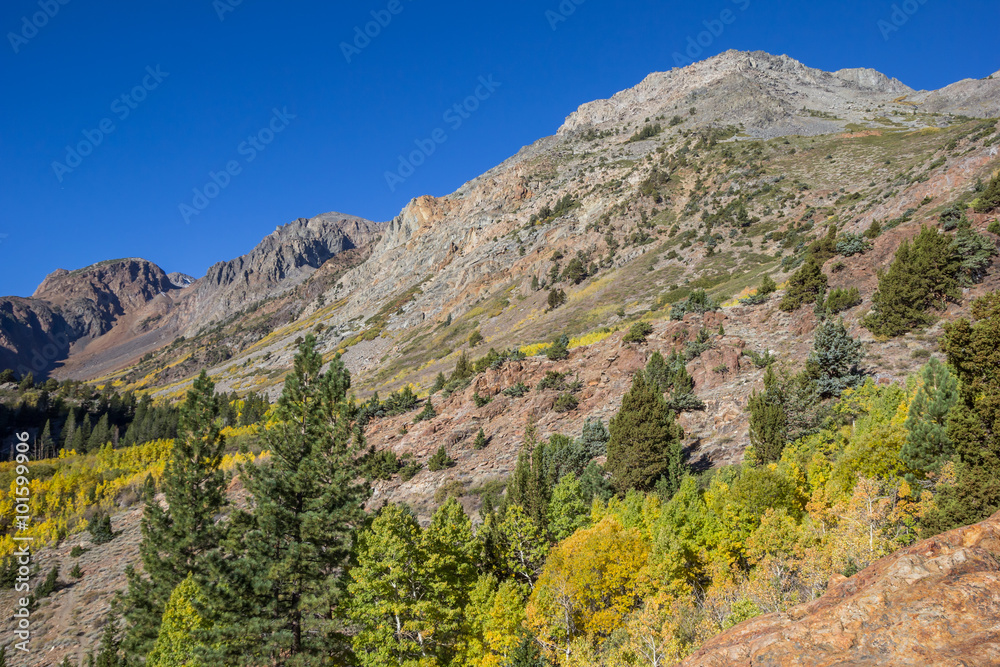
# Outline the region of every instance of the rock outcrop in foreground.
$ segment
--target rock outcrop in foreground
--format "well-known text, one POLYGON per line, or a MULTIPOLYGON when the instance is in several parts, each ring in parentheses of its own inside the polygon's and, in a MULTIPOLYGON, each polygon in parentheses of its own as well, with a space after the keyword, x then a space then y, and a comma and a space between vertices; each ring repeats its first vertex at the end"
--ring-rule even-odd
POLYGON ((705 646, 682 663, 683 667, 758 667, 797 666, 801 667, 934 666, 975 666, 1000 665, 1000 511, 986 521, 947 532, 889 555, 852 577, 832 581, 826 594, 817 600, 794 607, 784 613, 774 613, 751 619, 710 640, 705 646))

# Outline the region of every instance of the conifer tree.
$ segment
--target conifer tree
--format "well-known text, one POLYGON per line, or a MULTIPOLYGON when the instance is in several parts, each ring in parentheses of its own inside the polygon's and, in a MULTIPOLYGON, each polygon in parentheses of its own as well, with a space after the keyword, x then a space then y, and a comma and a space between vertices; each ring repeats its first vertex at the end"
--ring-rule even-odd
POLYGON ((221 618, 211 619, 217 626, 215 643, 233 652, 248 645, 263 664, 320 665, 344 647, 334 616, 343 594, 345 569, 353 546, 353 532, 364 520, 363 504, 369 493, 354 455, 363 448, 351 420, 355 408, 347 398, 351 376, 338 355, 322 373, 323 360, 311 333, 300 345, 276 408, 277 424, 266 432, 266 448, 272 453, 268 462, 240 467, 240 473, 252 498, 253 514, 237 513, 227 543, 227 558, 234 570, 231 581, 218 590, 208 589, 205 596, 214 601, 227 592, 242 591, 230 601, 221 618))
POLYGON ((786 292, 779 305, 780 309, 784 311, 794 311, 804 304, 813 303, 817 300, 818 296, 825 292, 828 280, 815 256, 810 255, 803 264, 789 279, 786 292))
POLYGON ((530 519, 538 526, 544 528, 546 520, 551 489, 548 483, 548 472, 546 464, 545 443, 538 441, 534 424, 529 424, 526 429, 525 441, 519 454, 517 463, 508 484, 506 498, 507 504, 521 506, 530 519))
POLYGON ((54 456, 54 450, 53 439, 51 433, 51 425, 50 420, 46 420, 41 434, 38 440, 37 446, 39 458, 49 458, 54 456))
POLYGON ((87 451, 96 452, 107 443, 111 441, 111 427, 110 429, 108 414, 105 412, 99 419, 90 436, 87 443, 87 451))
POLYGON ((864 357, 864 350, 861 342, 850 337, 842 320, 838 318, 824 321, 818 327, 815 334, 813 350, 807 361, 807 374, 814 381, 821 397, 839 397, 845 388, 858 386, 863 380, 863 375, 858 367, 864 357))
POLYGON ((588 417, 583 424, 580 440, 580 444, 587 455, 590 458, 606 455, 607 451, 607 444, 610 437, 607 429, 601 420, 595 417, 588 417))
POLYGON ((768 463, 778 460, 787 442, 787 419, 782 392, 776 374, 769 363, 764 378, 764 392, 758 393, 755 389, 751 394, 748 405, 749 415, 749 436, 759 462, 768 463))
POLYGON ((73 436, 76 429, 76 422, 75 409, 70 408, 68 412, 66 420, 60 433, 60 442, 63 448, 68 450, 71 449, 72 445, 73 436))
POLYGON ((961 261, 953 246, 950 238, 933 228, 924 227, 912 243, 904 241, 898 249, 888 271, 879 275, 878 289, 872 298, 873 311, 863 319, 863 325, 878 336, 893 337, 930 324, 934 318, 928 311, 932 308, 942 309, 948 300, 957 300, 960 295, 958 290, 961 261))
POLYGON ((610 421, 607 468, 611 474, 613 486, 621 493, 634 489, 645 491, 651 490, 661 478, 665 478, 668 491, 673 492, 679 487, 685 468, 682 451, 683 430, 676 423, 663 397, 647 384, 642 373, 635 373, 631 389, 624 395, 619 413, 610 421))
POLYGON ((937 470, 954 452, 954 446, 947 433, 947 424, 949 413, 959 399, 957 379, 946 366, 933 357, 921 372, 921 385, 910 405, 905 425, 908 437, 900 452, 900 457, 908 467, 917 472, 928 472, 937 470))
POLYGON ((167 507, 161 506, 151 494, 147 495, 141 527, 143 536, 140 553, 144 568, 143 575, 129 570, 129 587, 125 601, 124 614, 129 626, 122 648, 130 659, 148 654, 156 640, 166 604, 174 588, 191 573, 199 583, 207 582, 209 555, 220 543, 221 533, 215 518, 226 506, 225 489, 228 476, 219 468, 225 446, 219 420, 220 404, 208 375, 203 370, 187 394, 181 410, 178 438, 174 441, 161 484, 167 507))
POLYGON ((474 449, 479 450, 484 449, 487 445, 487 438, 483 429, 484 428, 480 428, 476 435, 474 442, 474 449))
POLYGON ((74 450, 78 453, 86 453, 89 439, 91 434, 91 426, 89 414, 84 412, 83 416, 78 425, 74 430, 72 436, 70 443, 70 449, 74 450))

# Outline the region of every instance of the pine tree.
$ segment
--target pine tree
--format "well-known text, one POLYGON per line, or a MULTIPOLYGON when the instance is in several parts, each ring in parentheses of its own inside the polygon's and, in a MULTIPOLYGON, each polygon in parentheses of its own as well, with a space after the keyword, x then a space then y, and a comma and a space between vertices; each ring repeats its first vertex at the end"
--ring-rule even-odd
POLYGON ((749 436, 759 462, 767 463, 779 460, 787 441, 787 419, 782 392, 776 375, 769 364, 764 377, 764 392, 753 391, 748 402, 749 420, 749 436))
POLYGON ((87 451, 96 452, 107 443, 111 441, 111 430, 110 428, 108 414, 104 413, 99 419, 90 436, 87 443, 87 451))
POLYGON ((789 279, 785 295, 779 304, 779 308, 784 311, 794 311, 804 304, 814 303, 819 295, 825 291, 828 280, 815 256, 810 255, 803 264, 789 279))
POLYGON ((447 380, 443 373, 444 372, 439 372, 432 387, 431 392, 432 394, 437 392, 444 388, 447 383, 447 380))
POLYGON ((900 457, 908 467, 915 471, 924 473, 937 470, 954 452, 954 446, 947 434, 947 422, 950 411, 959 400, 958 381, 946 365, 933 358, 921 371, 921 385, 910 405, 905 425, 908 437, 900 452, 900 457))
POLYGON ((645 491, 651 490, 660 478, 665 478, 668 490, 677 490, 685 470, 682 451, 683 431, 675 422, 663 397, 645 382, 642 373, 635 373, 631 389, 624 395, 619 413, 610 421, 607 468, 611 474, 613 486, 621 493, 634 489, 645 491))
POLYGON ((221 530, 214 519, 226 506, 225 489, 228 477, 220 468, 224 445, 219 416, 221 406, 207 373, 203 371, 188 392, 181 410, 179 436, 174 442, 161 482, 167 506, 163 507, 152 497, 147 497, 141 526, 143 536, 140 551, 145 573, 141 575, 130 571, 124 614, 129 626, 123 647, 129 657, 147 655, 156 640, 166 604, 174 588, 191 573, 200 584, 209 580, 208 564, 211 552, 217 548, 221 538, 221 530))
POLYGON ((842 320, 838 318, 824 321, 818 327, 815 334, 813 350, 807 361, 807 373, 814 381, 821 397, 838 397, 846 388, 858 386, 863 380, 863 375, 858 367, 864 357, 864 350, 861 342, 850 337, 842 320))
POLYGON ((607 429, 599 418, 593 417, 588 417, 583 424, 580 440, 581 447, 582 447, 589 459, 606 455, 607 451, 607 444, 610 437, 607 429))
POLYGON ((932 228, 924 227, 912 243, 904 241, 898 249, 888 271, 879 275, 878 289, 872 298, 873 310, 863 321, 863 325, 877 336, 893 337, 930 324, 934 318, 928 311, 932 308, 943 309, 947 300, 957 300, 960 296, 958 288, 961 263, 949 237, 932 228))
POLYGON ((72 448, 72 442, 74 433, 76 429, 76 422, 75 409, 70 408, 68 412, 66 420, 60 433, 60 442, 63 448, 68 450, 72 448))
POLYGON ((259 660, 268 664, 307 665, 327 664, 328 657, 341 650, 344 643, 333 618, 344 593, 344 573, 353 545, 353 533, 365 520, 363 505, 370 491, 362 481, 356 455, 364 447, 350 418, 356 409, 347 397, 351 376, 338 355, 326 371, 314 337, 310 333, 301 344, 274 413, 279 423, 267 431, 265 443, 271 454, 269 462, 240 467, 240 473, 252 498, 253 514, 237 513, 226 545, 234 569, 233 580, 218 591, 206 588, 206 597, 214 601, 227 592, 238 591, 225 613, 212 621, 218 625, 215 643, 232 652, 250 643, 259 660))
POLYGON ((475 438, 473 446, 475 450, 480 450, 484 449, 487 445, 488 441, 483 428, 480 428, 475 438))
POLYGON ((51 425, 50 420, 46 420, 41 434, 38 440, 37 446, 38 450, 39 458, 49 458, 55 455, 53 440, 51 433, 51 425))
POLYGON ((671 389, 673 382, 673 373, 671 368, 667 364, 661 352, 657 350, 652 353, 644 371, 645 382, 662 395, 671 389))
POLYGON ((85 412, 78 426, 74 429, 69 449, 74 450, 78 453, 86 453, 87 446, 91 433, 90 415, 85 412))
POLYGON ((545 443, 538 441, 534 424, 529 424, 526 429, 525 440, 519 453, 517 462, 507 487, 506 504, 521 506, 526 514, 538 526, 544 528, 550 499, 549 471, 546 465, 545 443))
POLYGON ((977 199, 975 203, 974 210, 978 213, 987 213, 1000 208, 1000 173, 992 178, 984 190, 977 199))

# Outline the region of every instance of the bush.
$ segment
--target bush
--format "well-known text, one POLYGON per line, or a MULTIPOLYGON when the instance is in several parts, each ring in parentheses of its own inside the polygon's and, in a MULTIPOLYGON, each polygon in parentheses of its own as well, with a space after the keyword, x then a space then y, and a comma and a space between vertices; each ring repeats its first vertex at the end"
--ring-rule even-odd
POLYGON ((478 328, 469 335, 468 342, 470 348, 475 347, 483 341, 484 339, 478 328))
POLYGON ((517 398, 523 397, 530 389, 526 384, 519 382, 505 389, 501 392, 507 396, 517 398))
POLYGON ((676 321, 681 321, 688 312, 701 313, 718 310, 720 305, 710 298, 704 290, 695 290, 688 298, 673 305, 671 309, 670 319, 676 321))
POLYGON ((400 459, 401 466, 399 471, 400 479, 405 482, 410 480, 422 469, 422 465, 414 459, 412 454, 406 452, 400 459))
POLYGON ((74 558, 78 558, 88 551, 88 549, 85 549, 79 546, 74 546, 70 553, 70 557, 74 558))
POLYGON ((851 287, 849 288, 836 288, 830 291, 826 299, 826 310, 832 314, 839 313, 863 302, 857 287, 851 287))
POLYGON ((545 354, 548 359, 552 361, 562 360, 568 358, 568 348, 569 340, 566 335, 562 335, 557 339, 546 349, 545 354))
POLYGON ((481 408, 488 404, 493 400, 493 396, 482 396, 476 391, 473 395, 473 400, 477 408, 481 408))
POLYGON ((861 234, 843 233, 838 239, 836 245, 836 252, 841 255, 848 257, 866 252, 871 248, 871 243, 867 241, 865 237, 861 234))
POLYGON ((475 438, 473 445, 475 450, 481 450, 485 448, 488 444, 488 440, 483 429, 484 428, 480 428, 475 438))
POLYGON ((757 290, 757 294, 766 296, 769 295, 777 290, 777 285, 770 275, 765 275, 762 280, 760 285, 757 290))
POLYGON ((48 573, 43 583, 36 588, 34 598, 39 600, 49 596, 49 595, 56 590, 58 583, 59 567, 54 565, 48 573))
POLYGON ((423 421, 432 419, 437 416, 436 411, 433 406, 430 397, 428 397, 422 411, 415 416, 413 420, 414 423, 418 423, 423 421))
POLYGON ((758 353, 748 348, 744 350, 744 355, 750 358, 756 368, 766 368, 776 359, 767 349, 762 353, 758 353))
POLYGON ((94 516, 92 520, 88 523, 88 531, 91 536, 92 543, 96 545, 107 543, 114 539, 115 535, 112 529, 111 518, 107 513, 101 512, 94 516))
POLYGON ((82 578, 83 572, 80 567, 79 563, 75 563, 73 567, 70 572, 70 576, 71 576, 77 579, 82 578))
POLYGON ((993 177, 983 192, 975 202, 974 209, 977 213, 987 213, 1000 208, 1000 174, 993 177))
POLYGON ((577 408, 579 401, 573 394, 566 392, 559 395, 554 403, 553 410, 558 413, 563 413, 571 411, 577 408))
POLYGON ((645 140, 656 136, 662 132, 662 126, 659 122, 655 124, 646 124, 643 128, 639 130, 628 139, 626 143, 630 143, 645 140))
POLYGON ((989 223, 987 227, 987 231, 991 233, 996 235, 1000 235, 1000 220, 995 219, 989 223))
POLYGON ((454 461, 449 456, 444 446, 440 446, 438 450, 432 455, 428 462, 428 469, 433 472, 446 469, 454 465, 454 461))
POLYGON ((390 450, 375 451, 371 449, 362 461, 361 469, 366 479, 370 482, 377 480, 388 480, 400 470, 400 462, 395 453, 390 450))
POLYGON ((565 389, 566 385, 565 378, 567 373, 560 373, 553 371, 547 371, 545 376, 539 383, 536 388, 537 391, 542 391, 547 389, 560 390, 565 389))
POLYGON ((967 220, 963 209, 959 205, 954 205, 943 211, 939 216, 939 220, 942 224, 942 228, 946 231, 950 231, 958 227, 960 223, 967 220))
POLYGON ((631 326, 627 334, 623 337, 623 342, 630 343, 643 343, 646 341, 646 337, 653 332, 653 327, 649 322, 643 321, 639 321, 631 326))

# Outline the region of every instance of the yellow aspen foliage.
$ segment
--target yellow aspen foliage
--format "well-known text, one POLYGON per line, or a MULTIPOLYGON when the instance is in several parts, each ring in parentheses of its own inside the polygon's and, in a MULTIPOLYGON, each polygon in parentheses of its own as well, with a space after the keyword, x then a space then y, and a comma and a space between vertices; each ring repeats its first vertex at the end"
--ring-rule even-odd
POLYGON ((537 636, 551 657, 559 659, 564 666, 573 652, 571 646, 574 640, 582 638, 594 644, 623 626, 629 614, 638 607, 650 588, 647 567, 649 545, 636 528, 626 529, 614 518, 608 516, 592 527, 578 531, 551 551, 542 574, 533 591, 526 610, 528 626, 537 636))

